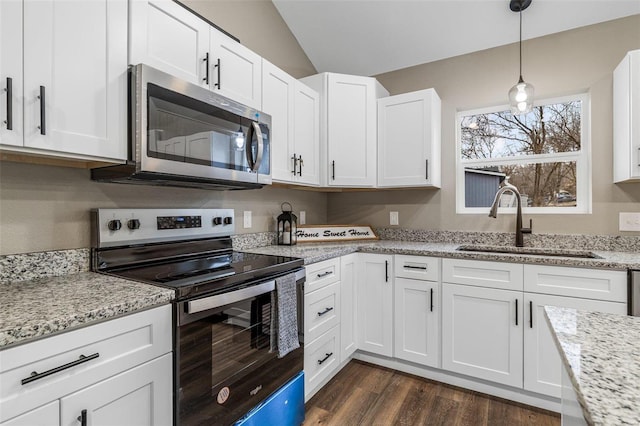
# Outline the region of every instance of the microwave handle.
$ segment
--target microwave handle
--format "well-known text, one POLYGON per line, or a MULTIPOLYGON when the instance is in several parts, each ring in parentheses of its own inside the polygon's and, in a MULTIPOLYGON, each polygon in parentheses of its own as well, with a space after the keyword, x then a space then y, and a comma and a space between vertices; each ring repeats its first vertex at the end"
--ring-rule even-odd
POLYGON ((252 172, 257 172, 261 164, 263 156, 264 146, 263 136, 258 122, 252 121, 248 137, 250 143, 246 144, 246 157, 252 172), (252 147, 253 135, 255 133, 258 143, 258 150, 255 161, 253 160, 252 151, 252 147))

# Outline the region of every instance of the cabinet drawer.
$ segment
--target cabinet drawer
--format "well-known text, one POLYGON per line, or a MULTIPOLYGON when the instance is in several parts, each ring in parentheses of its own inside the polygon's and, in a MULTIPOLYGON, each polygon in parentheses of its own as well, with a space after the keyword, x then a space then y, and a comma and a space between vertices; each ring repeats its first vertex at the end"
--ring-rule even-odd
POLYGON ((336 258, 305 266, 306 274, 305 293, 309 293, 315 290, 340 280, 340 258, 336 258))
POLYGON ((305 345, 304 351, 305 394, 308 395, 332 373, 338 367, 340 354, 339 353, 339 345, 340 339, 339 326, 336 326, 311 343, 305 345))
POLYGON ((0 352, 0 422, 32 409, 164 354, 171 352, 172 337, 171 314, 171 305, 165 305, 160 307, 82 328, 14 347, 0 352), (79 360, 82 355, 88 360, 22 385, 22 381, 31 377, 33 372, 43 373, 79 360))
POLYGON ((398 277, 432 281, 438 281, 439 277, 439 259, 430 257, 420 256, 396 255, 394 257, 394 266, 395 276, 398 277))
POLYGON ((598 269, 592 269, 536 265, 524 265, 524 289, 528 292, 540 293, 617 302, 627 302, 627 273, 623 271, 613 271, 598 269))
POLYGON ((468 260, 452 259, 443 259, 442 268, 442 281, 444 282, 502 289, 521 291, 523 290, 523 265, 521 264, 498 262, 468 260))
POLYGON ((340 322, 340 283, 334 283, 305 295, 305 337, 306 341, 313 341, 325 332, 340 322))

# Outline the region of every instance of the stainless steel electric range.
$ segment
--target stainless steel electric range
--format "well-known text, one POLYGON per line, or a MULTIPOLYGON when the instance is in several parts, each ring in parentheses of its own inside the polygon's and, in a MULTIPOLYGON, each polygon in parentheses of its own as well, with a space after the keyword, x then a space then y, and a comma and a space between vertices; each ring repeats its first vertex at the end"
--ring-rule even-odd
MULTIPOLYGON (((303 366, 303 286, 305 273, 301 259, 233 251, 231 236, 234 232, 234 212, 230 209, 99 209, 92 212, 93 233, 92 254, 92 270, 175 290, 174 315, 174 425, 224 425, 238 422, 275 392, 301 373, 303 366), (273 348, 272 304, 276 280, 295 273, 298 339, 301 347, 280 358, 273 348)), ((283 414, 286 418, 297 419, 304 416, 303 395, 295 406, 283 414)))

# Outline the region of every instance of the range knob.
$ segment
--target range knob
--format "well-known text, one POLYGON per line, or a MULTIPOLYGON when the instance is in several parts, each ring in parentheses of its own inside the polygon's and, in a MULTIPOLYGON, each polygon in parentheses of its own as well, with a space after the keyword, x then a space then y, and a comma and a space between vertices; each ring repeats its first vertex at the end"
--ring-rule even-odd
POLYGON ((137 219, 131 219, 127 221, 127 225, 128 229, 132 230, 136 230, 140 228, 140 221, 137 219))
POLYGON ((222 223, 222 219, 223 221, 222 217, 214 217, 213 219, 213 223, 214 227, 216 225, 221 225, 222 223))
POLYGON ((233 223, 233 218, 231 217, 225 217, 224 219, 224 223, 225 225, 229 225, 233 223))
POLYGON ((111 231, 115 231, 120 230, 122 225, 120 220, 118 219, 113 219, 115 220, 110 220, 107 225, 109 230, 111 231))

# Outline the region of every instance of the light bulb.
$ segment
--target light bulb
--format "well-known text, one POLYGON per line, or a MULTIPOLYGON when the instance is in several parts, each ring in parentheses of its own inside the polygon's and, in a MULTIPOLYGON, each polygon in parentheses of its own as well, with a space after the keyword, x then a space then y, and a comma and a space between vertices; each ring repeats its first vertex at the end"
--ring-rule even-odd
POLYGON ((521 79, 518 83, 511 88, 509 92, 509 102, 512 113, 518 115, 527 113, 531 111, 533 107, 534 87, 530 84, 525 82, 521 79))

